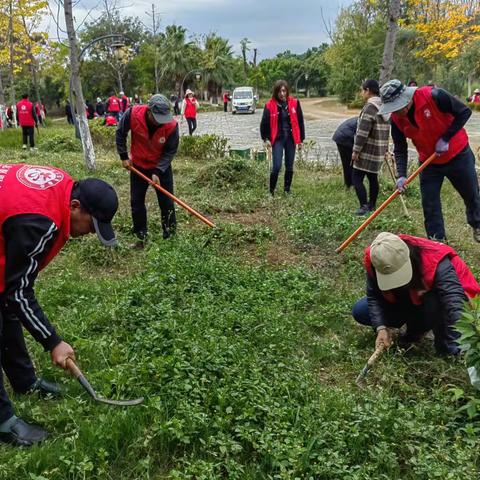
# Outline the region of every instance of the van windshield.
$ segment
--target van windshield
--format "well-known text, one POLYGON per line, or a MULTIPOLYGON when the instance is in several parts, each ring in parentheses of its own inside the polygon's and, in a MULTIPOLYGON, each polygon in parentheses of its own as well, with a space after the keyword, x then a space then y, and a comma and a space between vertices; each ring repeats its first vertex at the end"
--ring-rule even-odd
POLYGON ((253 95, 252 91, 244 90, 246 91, 235 91, 233 95, 233 98, 236 99, 250 99, 254 96, 253 95))

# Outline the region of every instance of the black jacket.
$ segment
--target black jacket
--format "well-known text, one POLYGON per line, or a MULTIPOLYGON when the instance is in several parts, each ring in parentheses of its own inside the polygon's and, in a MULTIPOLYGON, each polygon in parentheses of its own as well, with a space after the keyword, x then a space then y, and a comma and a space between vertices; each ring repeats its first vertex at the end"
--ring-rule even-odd
MULTIPOLYGON (((460 319, 467 298, 456 272, 449 258, 444 258, 438 265, 435 275, 433 287, 429 294, 434 294, 441 314, 431 319, 434 326, 435 340, 436 345, 442 345, 451 350, 459 349, 455 344, 455 339, 458 338, 458 334, 453 328, 454 324, 460 319)), ((369 313, 373 327, 388 326, 388 308, 395 308, 395 304, 389 304, 384 298, 373 277, 367 273, 367 296, 369 313)), ((452 351, 449 353, 457 353, 452 351)))
MULTIPOLYGON (((270 140, 271 136, 270 125, 270 113, 268 109, 264 108, 260 126, 260 131, 261 137, 263 141, 270 140)), ((302 143, 305 139, 305 129, 303 113, 301 107, 299 99, 298 101, 297 113, 300 131, 300 136, 302 143)), ((282 125, 279 125, 279 134, 283 131, 282 125)), ((279 115, 279 124, 281 121, 282 115, 279 115)), ((280 105, 278 108, 280 114, 280 105)))
POLYGON ((353 117, 342 122, 337 128, 332 138, 333 141, 338 144, 347 147, 353 148, 354 144, 354 138, 356 133, 358 122, 358 117, 353 117))
POLYGON ((22 324, 47 351, 51 351, 61 340, 38 303, 33 289, 36 278, 39 272, 39 266, 46 257, 54 242, 57 234, 57 226, 47 217, 35 214, 24 214, 11 217, 3 223, 3 237, 5 244, 5 289, 0 295, 0 308, 2 312, 18 317, 22 324))

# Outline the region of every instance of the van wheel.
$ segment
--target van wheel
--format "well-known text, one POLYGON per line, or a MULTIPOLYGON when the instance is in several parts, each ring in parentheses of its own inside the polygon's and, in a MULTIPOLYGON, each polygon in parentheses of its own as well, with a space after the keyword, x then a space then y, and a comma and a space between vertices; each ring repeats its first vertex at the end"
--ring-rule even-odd
POLYGON ((236 111, 232 111, 232 114, 235 115, 236 113, 236 111))

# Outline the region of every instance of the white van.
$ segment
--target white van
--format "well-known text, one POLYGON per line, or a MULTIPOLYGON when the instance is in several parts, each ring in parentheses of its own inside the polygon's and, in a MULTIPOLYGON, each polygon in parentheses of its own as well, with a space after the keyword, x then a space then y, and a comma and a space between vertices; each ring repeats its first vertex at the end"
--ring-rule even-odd
POLYGON ((241 113, 250 113, 255 114, 257 98, 252 87, 238 87, 234 89, 232 96, 232 114, 241 113))

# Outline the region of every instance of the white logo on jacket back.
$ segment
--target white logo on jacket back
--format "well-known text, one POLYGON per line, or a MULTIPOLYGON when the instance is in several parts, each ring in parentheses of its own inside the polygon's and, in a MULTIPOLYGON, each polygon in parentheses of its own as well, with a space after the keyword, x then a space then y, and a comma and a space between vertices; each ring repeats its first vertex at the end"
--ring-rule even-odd
POLYGON ((27 187, 38 190, 44 190, 52 187, 60 183, 64 177, 63 173, 58 170, 49 167, 26 165, 18 170, 16 174, 17 180, 27 187))

